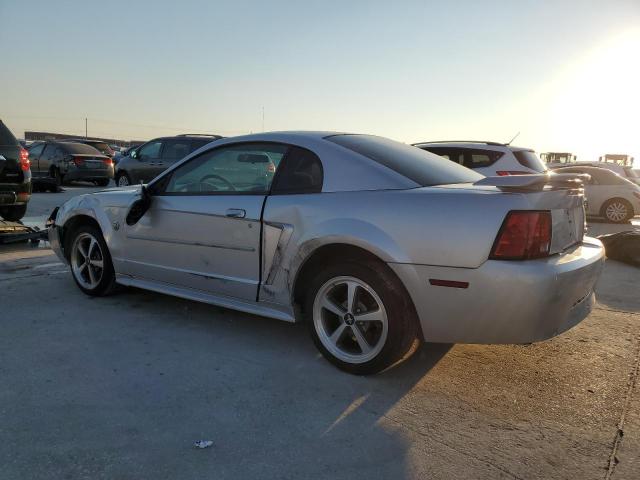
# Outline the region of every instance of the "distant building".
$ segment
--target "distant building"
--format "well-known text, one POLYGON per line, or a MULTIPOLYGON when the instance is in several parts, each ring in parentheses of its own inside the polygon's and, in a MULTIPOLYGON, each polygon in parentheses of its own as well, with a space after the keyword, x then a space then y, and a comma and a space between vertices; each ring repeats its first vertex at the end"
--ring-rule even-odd
POLYGON ((634 161, 634 157, 626 154, 607 154, 598 158, 600 162, 614 163, 623 166, 633 166, 634 161))
POLYGON ((540 158, 547 164, 560 165, 564 164, 573 163, 577 161, 577 156, 569 152, 547 152, 540 154, 540 158))
MULTIPOLYGON (((25 131, 25 135, 24 139, 27 141, 61 140, 66 140, 84 138, 82 135, 73 135, 49 132, 25 131)), ((89 137, 87 138, 104 141, 109 144, 114 144, 123 147, 127 147, 139 145, 146 142, 137 140, 127 140, 111 138, 97 137, 89 137)))

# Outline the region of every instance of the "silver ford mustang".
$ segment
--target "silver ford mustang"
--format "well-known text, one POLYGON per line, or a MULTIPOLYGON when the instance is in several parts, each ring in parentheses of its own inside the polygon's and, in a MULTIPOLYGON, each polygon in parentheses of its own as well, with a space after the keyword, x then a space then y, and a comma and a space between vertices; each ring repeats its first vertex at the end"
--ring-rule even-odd
POLYGON ((106 295, 118 284, 133 286, 291 322, 306 319, 316 346, 329 361, 349 372, 366 375, 383 370, 403 357, 417 338, 432 342, 463 343, 526 343, 547 339, 572 327, 588 315, 595 301, 593 289, 603 267, 603 247, 599 241, 585 237, 582 182, 576 174, 486 177, 420 149, 375 136, 319 132, 288 132, 250 135, 215 141, 191 154, 145 186, 106 190, 73 198, 52 213, 49 241, 60 258, 69 264, 77 286, 88 295, 106 295))

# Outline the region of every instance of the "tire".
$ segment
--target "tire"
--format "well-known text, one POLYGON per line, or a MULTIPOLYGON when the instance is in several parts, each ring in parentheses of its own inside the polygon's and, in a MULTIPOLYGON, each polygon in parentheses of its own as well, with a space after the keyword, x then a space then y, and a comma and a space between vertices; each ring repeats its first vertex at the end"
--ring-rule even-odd
POLYGON ((7 221, 17 221, 23 218, 26 213, 27 207, 26 203, 23 205, 18 205, 3 207, 0 211, 0 215, 7 221))
POLYGON ((328 266, 311 279, 304 303, 304 313, 315 345, 327 360, 342 370, 352 374, 365 375, 377 373, 393 365, 407 353, 416 339, 418 322, 412 302, 400 282, 384 264, 376 262, 353 263, 349 262, 328 266), (354 290, 352 305, 348 307, 349 290, 354 290))
POLYGON ((119 172, 121 173, 118 173, 115 180, 118 187, 123 187, 128 186, 132 184, 131 179, 128 174, 124 172, 119 172))
POLYGON ((101 232, 98 228, 92 225, 83 225, 70 232, 65 249, 68 253, 71 272, 78 287, 86 294, 92 296, 102 296, 110 294, 115 288, 115 273, 108 248, 101 232))
POLYGON ((108 186, 110 182, 110 179, 106 178, 108 179, 104 179, 96 180, 95 182, 97 186, 104 187, 108 186))
POLYGON ((602 215, 608 222, 615 223, 627 223, 634 215, 633 207, 628 201, 620 198, 615 198, 607 201, 602 208, 602 215))

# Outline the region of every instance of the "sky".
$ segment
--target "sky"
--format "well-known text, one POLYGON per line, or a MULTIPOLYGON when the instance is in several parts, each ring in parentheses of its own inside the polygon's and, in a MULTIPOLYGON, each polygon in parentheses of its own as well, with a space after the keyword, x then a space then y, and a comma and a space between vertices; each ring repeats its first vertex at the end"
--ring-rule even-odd
POLYGON ((506 141, 521 132, 514 144, 544 151, 571 151, 581 160, 593 160, 605 153, 629 153, 640 168, 640 0, 434 1, 241 1, 49 1, 0 0, 0 41, 3 67, 0 77, 0 118, 21 138, 26 130, 42 130, 84 135, 86 117, 89 135, 141 140, 179 133, 214 133, 226 136, 272 130, 327 130, 377 134, 405 142, 452 139, 506 141))

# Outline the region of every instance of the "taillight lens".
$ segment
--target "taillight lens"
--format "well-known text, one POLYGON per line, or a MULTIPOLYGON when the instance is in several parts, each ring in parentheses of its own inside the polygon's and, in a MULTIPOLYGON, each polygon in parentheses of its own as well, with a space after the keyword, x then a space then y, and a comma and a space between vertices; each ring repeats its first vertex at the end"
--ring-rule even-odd
POLYGON ((530 174, 530 172, 520 171, 496 171, 496 174, 499 176, 519 175, 525 175, 530 174))
POLYGON ((111 158, 107 158, 103 160, 103 163, 108 166, 112 166, 113 164, 113 160, 111 158))
POLYGON ((22 171, 28 171, 30 168, 29 152, 26 149, 22 148, 20 149, 19 158, 20 166, 22 171))
POLYGON ((83 158, 81 157, 75 157, 73 158, 73 162, 77 167, 84 165, 85 162, 83 158))
POLYGON ((491 259, 508 260, 522 260, 549 256, 552 232, 550 211, 511 211, 507 215, 495 241, 490 257, 491 259))

